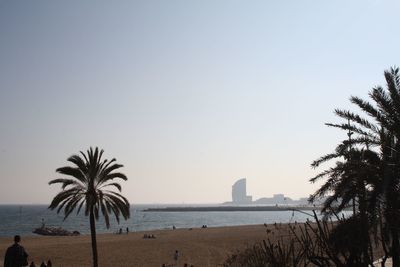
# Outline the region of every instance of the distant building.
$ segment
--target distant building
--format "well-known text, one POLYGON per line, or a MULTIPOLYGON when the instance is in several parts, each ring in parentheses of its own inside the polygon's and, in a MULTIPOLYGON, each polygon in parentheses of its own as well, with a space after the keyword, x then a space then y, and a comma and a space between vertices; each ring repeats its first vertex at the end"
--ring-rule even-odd
POLYGON ((244 178, 235 182, 235 183, 232 187, 232 202, 235 204, 247 204, 252 203, 252 196, 247 196, 246 189, 246 178, 244 178))
MULTIPOLYGON (((288 197, 283 194, 274 194, 273 197, 265 197, 257 199, 254 202, 251 195, 248 196, 246 190, 246 177, 238 180, 233 184, 232 189, 232 202, 225 202, 221 204, 226 205, 301 205, 308 206, 312 205, 308 202, 308 198, 301 198, 297 200, 294 200, 288 197)), ((319 199, 312 204, 319 205, 323 202, 324 199, 319 199)))
POLYGON ((284 194, 274 194, 272 198, 265 198, 267 197, 261 198, 259 199, 254 202, 256 204, 260 204, 275 205, 279 205, 283 204, 290 205, 297 204, 297 201, 292 200, 291 198, 287 197, 286 198, 284 194))
POLYGON ((274 201, 276 201, 276 203, 285 203, 286 199, 284 195, 285 194, 274 194, 273 197, 274 201))

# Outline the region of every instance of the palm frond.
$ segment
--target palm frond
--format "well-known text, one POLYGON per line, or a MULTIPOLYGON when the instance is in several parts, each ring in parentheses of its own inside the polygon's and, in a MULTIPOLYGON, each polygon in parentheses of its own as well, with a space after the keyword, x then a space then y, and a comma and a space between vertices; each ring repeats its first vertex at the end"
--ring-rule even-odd
POLYGON ((56 169, 56 173, 57 172, 64 175, 71 176, 77 179, 81 182, 83 183, 87 183, 87 180, 83 172, 78 168, 68 166, 64 166, 66 167, 63 167, 56 169))
MULTIPOLYGON (((363 118, 357 114, 354 113, 346 110, 336 109, 335 110, 335 114, 340 117, 346 120, 350 120, 352 122, 356 123, 365 128, 370 130, 375 133, 377 133, 379 132, 379 128, 375 127, 377 126, 375 125, 369 121, 367 119, 363 118)), ((345 128, 344 128, 342 129, 349 130, 345 128)))
POLYGON ((101 189, 106 187, 113 186, 117 188, 120 193, 122 190, 122 188, 120 184, 118 183, 110 183, 108 184, 102 184, 100 188, 101 189))
POLYGON ((84 174, 86 171, 87 167, 84 160, 78 155, 74 155, 70 156, 67 160, 67 161, 71 162, 77 166, 79 170, 80 169, 84 174))

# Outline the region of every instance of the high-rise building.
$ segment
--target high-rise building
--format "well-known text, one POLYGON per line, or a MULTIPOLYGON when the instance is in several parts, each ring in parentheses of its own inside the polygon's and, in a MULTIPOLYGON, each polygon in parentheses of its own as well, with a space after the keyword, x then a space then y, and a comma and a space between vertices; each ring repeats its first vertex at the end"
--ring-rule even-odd
POLYGON ((239 180, 235 182, 235 183, 232 187, 232 202, 236 204, 247 204, 252 202, 252 196, 247 196, 246 189, 246 178, 243 178, 239 180))

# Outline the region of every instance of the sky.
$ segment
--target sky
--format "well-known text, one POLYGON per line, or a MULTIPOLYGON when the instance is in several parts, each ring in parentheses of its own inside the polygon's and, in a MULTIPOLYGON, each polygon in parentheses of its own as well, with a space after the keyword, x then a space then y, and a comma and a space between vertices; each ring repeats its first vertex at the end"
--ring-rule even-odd
POLYGON ((351 95, 366 97, 371 87, 384 84, 383 70, 400 64, 399 52, 398 15, 400 3, 396 1, 363 0, 355 1, 226 1, 166 1, 162 0, 122 1, 0 1, 0 204, 48 204, 60 189, 57 185, 49 186, 48 181, 62 177, 54 170, 67 165, 69 156, 96 146, 105 150, 105 158, 116 158, 129 180, 122 183, 123 193, 131 203, 218 203, 231 200, 231 187, 236 180, 247 177, 247 193, 255 199, 281 193, 293 198, 306 197, 317 189, 319 184, 310 184, 308 180, 324 168, 314 170, 309 166, 314 159, 332 151, 338 142, 346 137, 345 133, 326 127, 323 123, 339 121, 333 114, 334 108, 353 109, 348 100, 351 95))

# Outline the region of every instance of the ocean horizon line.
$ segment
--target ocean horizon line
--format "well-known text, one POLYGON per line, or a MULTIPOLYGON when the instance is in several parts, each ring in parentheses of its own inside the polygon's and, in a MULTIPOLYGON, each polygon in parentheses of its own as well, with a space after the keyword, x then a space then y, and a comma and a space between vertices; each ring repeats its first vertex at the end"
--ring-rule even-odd
MULTIPOLYGON (((136 206, 141 205, 139 206, 146 205, 171 205, 175 206, 180 205, 184 206, 191 205, 222 205, 225 203, 223 202, 219 203, 128 203, 132 206, 136 206)), ((0 203, 0 206, 48 206, 51 204, 49 203, 0 203)))

